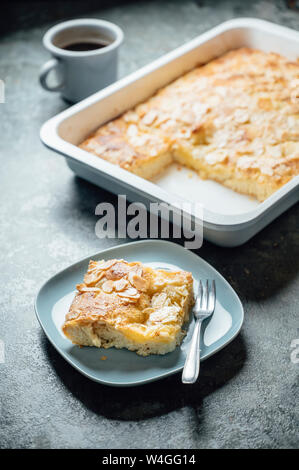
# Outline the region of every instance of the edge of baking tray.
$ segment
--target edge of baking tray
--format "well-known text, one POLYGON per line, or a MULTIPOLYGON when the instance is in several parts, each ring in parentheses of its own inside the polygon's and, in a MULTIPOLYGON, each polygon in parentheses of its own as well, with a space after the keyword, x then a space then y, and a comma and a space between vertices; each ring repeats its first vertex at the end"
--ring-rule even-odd
MULTIPOLYGON (((128 186, 142 198, 150 198, 154 201, 163 201, 173 206, 186 200, 169 193, 153 183, 97 157, 62 139, 58 133, 58 128, 64 120, 112 94, 163 66, 180 56, 203 44, 218 35, 226 31, 243 28, 250 28, 266 32, 278 34, 299 43, 299 33, 289 28, 258 19, 250 18, 240 18, 227 21, 198 36, 192 40, 125 77, 76 104, 45 122, 41 128, 40 133, 41 140, 46 146, 68 158, 97 171, 105 178, 118 184, 122 183, 124 188, 128 186)), ((296 176, 256 208, 245 213, 231 215, 221 214, 205 209, 203 217, 205 226, 221 230, 236 230, 255 223, 269 211, 278 206, 299 188, 299 176, 296 176)))

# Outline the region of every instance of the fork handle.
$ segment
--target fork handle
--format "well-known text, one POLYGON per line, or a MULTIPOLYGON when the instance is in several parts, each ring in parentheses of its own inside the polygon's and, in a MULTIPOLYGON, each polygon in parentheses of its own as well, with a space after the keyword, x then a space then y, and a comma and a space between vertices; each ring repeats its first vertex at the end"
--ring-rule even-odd
POLYGON ((198 377, 200 368, 200 333, 202 320, 196 320, 193 334, 191 342, 186 361, 184 367, 182 375, 182 382, 185 384, 191 384, 195 383, 198 377))

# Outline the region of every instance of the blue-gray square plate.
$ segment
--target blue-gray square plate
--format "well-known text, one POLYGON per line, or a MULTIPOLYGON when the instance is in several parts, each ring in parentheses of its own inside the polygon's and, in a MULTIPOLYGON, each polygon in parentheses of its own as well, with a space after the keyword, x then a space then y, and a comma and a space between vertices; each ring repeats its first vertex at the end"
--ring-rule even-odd
POLYGON ((181 371, 183 367, 194 325, 194 319, 187 325, 188 331, 181 345, 172 352, 165 355, 151 355, 147 357, 143 357, 125 349, 86 347, 80 348, 72 344, 64 335, 61 330, 64 319, 75 293, 75 286, 82 281, 90 258, 94 260, 116 258, 124 259, 128 261, 139 261, 149 266, 173 269, 182 269, 193 273, 195 293, 200 279, 216 279, 217 300, 215 311, 211 320, 203 330, 201 346, 201 361, 214 354, 230 342, 240 331, 243 321, 243 308, 240 300, 235 292, 225 279, 211 266, 205 261, 193 253, 174 243, 158 240, 146 240, 125 244, 107 249, 74 264, 57 274, 46 282, 41 288, 36 299, 35 306, 37 317, 47 337, 59 353, 75 368, 90 379, 100 383, 112 386, 135 386, 154 381, 181 371))

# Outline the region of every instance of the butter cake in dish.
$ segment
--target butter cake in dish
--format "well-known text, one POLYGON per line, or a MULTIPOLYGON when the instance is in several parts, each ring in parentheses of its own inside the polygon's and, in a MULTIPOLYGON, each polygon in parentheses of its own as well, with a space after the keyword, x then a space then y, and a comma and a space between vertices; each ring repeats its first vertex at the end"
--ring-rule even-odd
POLYGON ((174 350, 180 343, 184 335, 182 327, 189 317, 189 312, 194 302, 193 287, 193 279, 191 273, 183 271, 168 271, 161 269, 154 269, 137 262, 127 262, 123 260, 112 259, 107 261, 90 261, 88 269, 82 284, 77 285, 77 292, 65 319, 62 329, 65 335, 75 344, 82 346, 86 346, 126 348, 143 356, 151 354, 164 354, 174 350))
POLYGON ((215 180, 236 191, 264 200, 299 173, 299 62, 293 62, 277 54, 242 48, 229 52, 206 64, 195 68, 159 91, 152 97, 116 119, 101 127, 80 145, 81 148, 144 178, 150 179, 158 175, 174 160, 196 171, 201 178, 215 180))

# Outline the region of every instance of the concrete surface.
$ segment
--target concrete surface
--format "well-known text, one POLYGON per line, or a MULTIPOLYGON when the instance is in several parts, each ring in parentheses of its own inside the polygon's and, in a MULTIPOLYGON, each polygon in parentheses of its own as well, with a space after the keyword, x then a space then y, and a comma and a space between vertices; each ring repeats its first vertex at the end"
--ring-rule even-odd
POLYGON ((116 202, 114 196, 75 177, 66 166, 62 158, 43 147, 39 140, 39 129, 43 122, 67 106, 57 95, 42 91, 37 82, 39 66, 49 58, 41 43, 42 34, 55 22, 73 16, 93 16, 115 21, 124 29, 126 40, 121 52, 120 74, 125 75, 224 20, 239 16, 260 17, 298 29, 299 23, 298 11, 287 10, 284 1, 263 1, 258 2, 226 1, 199 1, 133 2, 95 11, 95 2, 84 2, 84 7, 72 6, 71 2, 62 2, 54 9, 31 1, 29 11, 22 7, 21 14, 0 41, 0 75, 6 85, 6 104, 0 104, 1 122, 0 150, 1 154, 1 252, 1 289, 0 338, 5 348, 5 363, 0 363, 0 447, 5 448, 160 448, 293 448, 298 447, 298 365, 290 360, 291 341, 299 337, 298 311, 299 267, 299 206, 295 206, 244 246, 234 249, 222 249, 205 242, 198 254, 213 265, 228 279, 243 301, 246 317, 242 333, 225 349, 203 364, 200 379, 195 386, 182 386, 179 375, 139 388, 113 389, 93 383, 81 375, 65 362, 49 343, 36 320, 33 307, 34 297, 40 285, 48 278, 77 259, 114 244, 117 240, 98 240, 95 235, 95 206, 102 201, 116 202))

